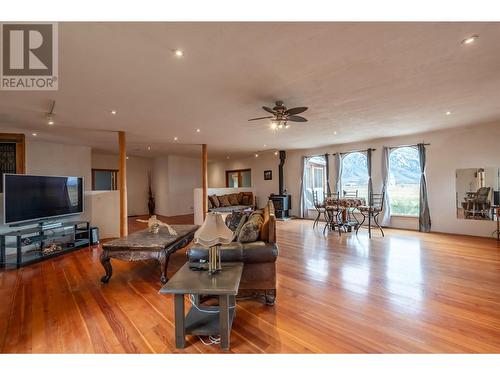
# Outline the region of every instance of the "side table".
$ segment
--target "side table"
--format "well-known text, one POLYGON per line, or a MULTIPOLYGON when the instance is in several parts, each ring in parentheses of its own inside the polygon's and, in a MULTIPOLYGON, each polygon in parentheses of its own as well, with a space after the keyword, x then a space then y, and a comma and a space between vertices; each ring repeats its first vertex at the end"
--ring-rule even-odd
POLYGON ((243 263, 223 263, 222 272, 210 276, 207 271, 196 271, 189 268, 188 262, 160 289, 159 294, 174 294, 175 330, 176 348, 185 348, 185 335, 207 336, 214 335, 220 335, 221 339, 220 343, 222 350, 230 350, 230 333, 235 313, 235 297, 238 291, 243 268, 243 263), (205 307, 198 309, 193 305, 186 316, 184 294, 191 294, 195 296, 195 301, 199 300, 199 295, 210 295, 218 297, 219 305, 217 310, 209 310, 205 307))

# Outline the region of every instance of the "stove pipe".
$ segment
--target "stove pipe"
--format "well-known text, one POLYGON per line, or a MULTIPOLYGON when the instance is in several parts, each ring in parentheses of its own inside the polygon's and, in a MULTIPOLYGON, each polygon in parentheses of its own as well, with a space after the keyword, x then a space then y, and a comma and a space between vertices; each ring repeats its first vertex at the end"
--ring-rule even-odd
POLYGON ((286 153, 284 150, 280 150, 282 151, 279 151, 280 164, 279 165, 279 193, 280 195, 284 195, 284 189, 285 191, 284 184, 284 172, 283 168, 285 161, 286 157, 286 153))

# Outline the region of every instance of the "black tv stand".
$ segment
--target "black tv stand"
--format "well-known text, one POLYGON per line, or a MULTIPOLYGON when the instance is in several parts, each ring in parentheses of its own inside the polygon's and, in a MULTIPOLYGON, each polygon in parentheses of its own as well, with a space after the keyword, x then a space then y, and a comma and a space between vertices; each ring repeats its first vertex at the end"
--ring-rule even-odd
POLYGON ((82 248, 90 245, 91 234, 90 231, 90 223, 86 221, 73 221, 69 222, 55 223, 49 227, 45 226, 41 223, 37 226, 25 229, 14 230, 6 233, 0 234, 0 265, 3 267, 14 266, 18 268, 82 248), (15 252, 7 253, 7 249, 15 249, 15 252), (53 244, 52 249, 49 246, 53 244))

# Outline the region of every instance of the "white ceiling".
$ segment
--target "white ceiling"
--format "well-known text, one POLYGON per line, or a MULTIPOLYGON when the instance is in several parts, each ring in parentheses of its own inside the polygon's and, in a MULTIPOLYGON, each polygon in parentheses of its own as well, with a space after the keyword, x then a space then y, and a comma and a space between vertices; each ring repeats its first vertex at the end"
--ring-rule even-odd
POLYGON ((211 158, 237 157, 268 149, 287 149, 306 148, 415 133, 430 130, 499 120, 500 62, 500 23, 213 23, 60 23, 59 28, 59 92, 0 92, 0 126, 38 132, 38 139, 89 145, 100 150, 115 151, 117 147, 115 129, 128 132, 129 153, 142 156, 164 154, 200 155, 197 144, 208 143, 211 158), (282 99, 288 107, 308 106, 309 110, 303 114, 310 121, 279 132, 272 131, 267 120, 250 122, 246 119, 267 115, 260 106, 272 106, 276 99, 282 99), (56 100, 56 127, 47 127, 45 115, 52 99, 56 100), (462 38, 476 33, 481 37, 471 45, 461 45, 462 38), (175 57, 172 51, 178 47, 186 53, 182 58, 175 57), (110 114, 111 108, 119 111, 115 117, 110 114))

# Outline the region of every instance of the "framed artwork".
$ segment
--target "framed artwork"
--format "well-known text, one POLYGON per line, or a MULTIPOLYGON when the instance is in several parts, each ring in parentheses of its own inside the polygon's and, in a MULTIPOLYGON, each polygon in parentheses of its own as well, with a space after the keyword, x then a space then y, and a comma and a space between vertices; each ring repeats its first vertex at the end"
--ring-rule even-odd
POLYGON ((264 180, 272 180, 272 170, 265 170, 264 173, 264 180))

